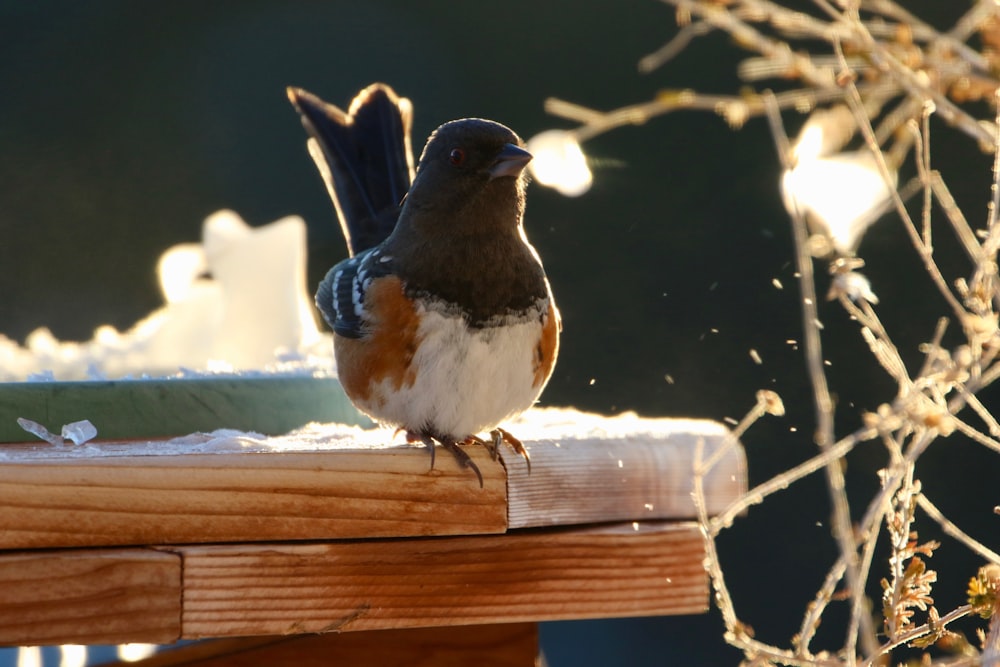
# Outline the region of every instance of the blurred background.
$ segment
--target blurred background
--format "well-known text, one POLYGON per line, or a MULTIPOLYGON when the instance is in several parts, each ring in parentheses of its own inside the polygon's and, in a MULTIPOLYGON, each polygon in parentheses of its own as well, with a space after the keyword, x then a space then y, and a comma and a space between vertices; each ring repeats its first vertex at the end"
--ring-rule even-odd
MULTIPOLYGON (((0 0, 0 333, 18 340, 43 325, 61 339, 86 340, 101 323, 125 329, 162 304, 154 271, 159 254, 174 243, 199 240, 203 218, 221 208, 232 208, 255 226, 295 213, 308 221, 310 286, 347 253, 327 195, 305 148, 305 134, 284 93, 286 85, 301 86, 341 106, 370 81, 386 81, 415 103, 414 145, 418 150, 433 127, 453 118, 481 115, 507 124, 524 137, 568 124, 545 114, 542 103, 549 95, 603 110, 647 100, 666 87, 735 94, 738 53, 723 35, 708 36, 653 74, 639 74, 635 63, 676 33, 674 10, 653 0, 460 2, 227 0, 165 3, 0 0)), ((742 417, 760 388, 774 389, 785 399, 788 416, 763 420, 745 436, 752 485, 814 454, 812 409, 799 346, 801 330, 789 224, 778 194, 779 165, 765 122, 757 118, 736 132, 711 113, 681 112, 611 132, 584 143, 596 179, 590 192, 574 200, 537 186, 529 188, 526 231, 544 260, 565 321, 561 357, 542 403, 605 413, 633 410, 647 416, 742 417)), ((762 639, 786 646, 834 555, 823 478, 816 475, 754 510, 721 538, 722 559, 738 610, 762 639)), ((602 665, 735 664, 740 655, 721 640, 722 624, 714 612, 700 617, 637 619, 545 624, 542 644, 551 667, 602 665)), ((868 233, 861 248, 887 327, 908 361, 915 363, 944 308, 897 220, 885 219, 868 233)), ((996 480, 997 458, 955 435, 927 455, 935 473, 922 479, 941 509, 988 545, 998 532, 993 499, 967 495, 984 489, 968 478, 996 480)), ((838 436, 856 429, 861 412, 893 398, 894 390, 838 305, 821 304, 826 357, 838 405, 838 436)), ((937 142, 933 158, 974 227, 985 222, 992 162, 962 135, 937 142)), ((963 603, 965 583, 981 563, 946 538, 931 564, 944 572, 936 590, 939 609, 963 603)), ((870 496, 883 452, 872 442, 848 457, 848 482, 870 496)), ((937 28, 949 26, 967 4, 924 0, 906 6, 937 28)), ((945 241, 937 248, 950 279, 963 274, 959 252, 945 241)), ((826 621, 814 646, 841 643, 838 611, 826 621)), ((790 133, 803 119, 788 115, 790 133)), ((828 281, 820 270, 820 294, 828 281)))

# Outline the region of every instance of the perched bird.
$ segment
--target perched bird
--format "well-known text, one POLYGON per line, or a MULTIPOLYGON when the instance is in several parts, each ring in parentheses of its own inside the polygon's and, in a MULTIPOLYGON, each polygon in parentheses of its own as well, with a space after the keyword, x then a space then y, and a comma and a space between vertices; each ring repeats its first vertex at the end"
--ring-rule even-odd
POLYGON ((498 426, 534 405, 553 371, 559 345, 560 317, 539 257, 523 230, 527 163, 532 159, 515 133, 497 122, 465 118, 440 125, 430 136, 414 173, 410 136, 412 105, 386 85, 376 83, 359 92, 346 112, 301 89, 288 88, 288 95, 310 137, 309 148, 334 202, 351 256, 335 265, 319 285, 315 302, 333 331, 339 380, 355 406, 378 422, 405 431, 409 442, 423 442, 433 454, 438 442, 483 480, 480 470, 460 445, 478 443, 490 446, 494 458, 505 441, 528 460, 523 444, 498 426))

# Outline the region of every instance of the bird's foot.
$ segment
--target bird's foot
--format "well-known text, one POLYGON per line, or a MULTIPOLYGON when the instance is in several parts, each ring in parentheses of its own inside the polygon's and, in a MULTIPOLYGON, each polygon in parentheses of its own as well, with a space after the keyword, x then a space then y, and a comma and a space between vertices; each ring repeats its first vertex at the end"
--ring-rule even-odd
POLYGON ((530 474, 531 468, 530 458, 522 442, 504 429, 496 428, 490 431, 490 440, 488 441, 474 435, 468 436, 463 442, 463 444, 480 444, 486 447, 490 453, 495 462, 498 458, 501 445, 505 442, 518 454, 522 456, 527 466, 528 473, 530 474))
POLYGON ((476 474, 481 489, 484 485, 483 476, 478 466, 472 459, 460 446, 470 442, 468 438, 458 441, 453 438, 437 436, 436 437, 416 432, 406 431, 406 439, 408 443, 422 443, 429 449, 431 456, 431 469, 434 469, 436 445, 438 442, 455 457, 460 466, 469 468, 476 474))
POLYGON ((506 442, 518 454, 524 459, 529 475, 531 471, 531 463, 529 454, 521 441, 505 430, 500 428, 496 428, 490 432, 493 445, 493 456, 496 460, 500 444, 506 442))

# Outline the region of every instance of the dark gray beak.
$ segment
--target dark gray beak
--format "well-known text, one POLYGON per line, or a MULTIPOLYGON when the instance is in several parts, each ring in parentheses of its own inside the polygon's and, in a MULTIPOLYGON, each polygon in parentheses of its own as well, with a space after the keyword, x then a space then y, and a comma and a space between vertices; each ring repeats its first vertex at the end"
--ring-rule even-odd
POLYGON ((490 175, 490 180, 500 177, 507 176, 518 177, 533 156, 529 152, 522 148, 510 143, 506 143, 497 156, 495 161, 488 171, 490 175))

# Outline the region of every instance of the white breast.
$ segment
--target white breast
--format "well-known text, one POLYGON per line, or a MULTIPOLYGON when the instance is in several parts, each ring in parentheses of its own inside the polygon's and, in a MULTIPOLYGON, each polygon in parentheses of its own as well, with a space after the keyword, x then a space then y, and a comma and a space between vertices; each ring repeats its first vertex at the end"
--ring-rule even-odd
POLYGON ((548 299, 541 299, 528 314, 498 318, 496 325, 470 329, 460 314, 441 308, 421 306, 422 319, 417 334, 419 345, 412 363, 416 370, 416 380, 412 385, 391 391, 387 381, 376 387, 373 396, 380 403, 378 421, 413 431, 429 430, 432 434, 459 439, 490 430, 527 409, 535 402, 543 387, 535 385, 535 357, 543 326, 542 315, 548 311, 548 299))

